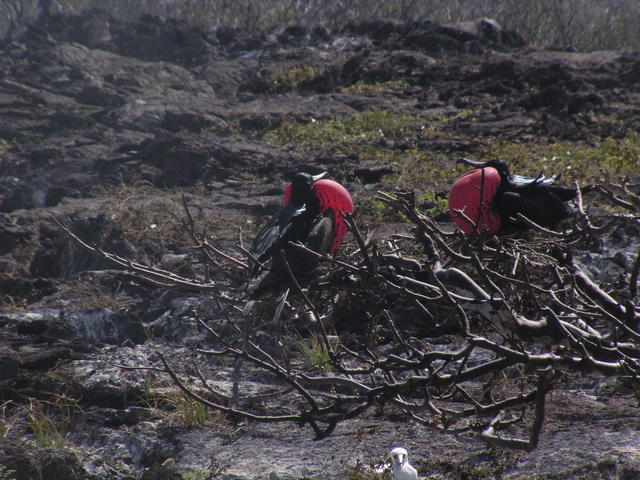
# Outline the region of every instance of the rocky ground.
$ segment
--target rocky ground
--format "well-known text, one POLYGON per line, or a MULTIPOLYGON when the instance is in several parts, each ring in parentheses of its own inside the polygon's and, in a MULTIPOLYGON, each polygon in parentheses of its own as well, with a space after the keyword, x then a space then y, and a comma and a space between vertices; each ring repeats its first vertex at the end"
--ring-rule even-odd
MULTIPOLYGON (((607 137, 622 139, 640 129, 640 52, 575 53, 535 49, 516 34, 486 21, 463 25, 405 24, 382 20, 352 23, 335 32, 319 27, 291 26, 260 35, 220 26, 207 32, 153 17, 127 25, 98 12, 84 17, 54 17, 29 28, 23 36, 3 45, 0 55, 0 331, 0 479, 152 479, 207 478, 210 473, 225 472, 219 478, 367 478, 355 466, 380 460, 395 443, 405 445, 423 473, 433 478, 586 479, 640 479, 640 424, 637 399, 628 385, 579 376, 551 395, 549 417, 537 451, 525 454, 489 449, 472 435, 447 435, 404 418, 389 421, 371 415, 342 423, 331 437, 314 442, 312 432, 292 426, 252 424, 209 414, 205 426, 185 420, 180 397, 163 373, 138 367, 157 367, 160 352, 183 370, 189 367, 194 347, 213 344, 195 320, 215 310, 207 294, 154 287, 78 246, 53 222, 56 217, 83 239, 119 255, 193 276, 199 257, 185 231, 181 198, 186 195, 198 229, 206 232, 213 245, 233 253, 240 234, 248 239, 265 217, 277 210, 285 179, 297 170, 327 171, 351 189, 362 223, 379 229, 379 237, 404 228, 401 223, 374 224, 382 220, 369 200, 372 192, 404 187, 439 198, 456 174, 446 167, 460 156, 483 157, 494 143, 597 145, 607 137), (376 151, 339 149, 341 131, 323 141, 295 136, 289 125, 327 125, 326 121, 367 114, 383 115, 385 128, 402 119, 395 133, 364 139, 376 151), (420 152, 411 168, 394 161, 397 152, 420 152)), ((219 279, 221 289, 239 293, 242 279, 219 279)), ((221 382, 228 382, 229 364, 209 366, 221 382)), ((623 258, 615 268, 628 272, 629 262, 623 258)))

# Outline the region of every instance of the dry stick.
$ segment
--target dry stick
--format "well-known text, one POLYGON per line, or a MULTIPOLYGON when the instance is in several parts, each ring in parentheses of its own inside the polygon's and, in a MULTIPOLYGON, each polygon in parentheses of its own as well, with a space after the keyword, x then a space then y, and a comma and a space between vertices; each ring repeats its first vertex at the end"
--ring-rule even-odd
POLYGON ((360 268, 354 265, 335 259, 328 255, 319 253, 312 250, 300 243, 296 243, 290 242, 289 245, 299 250, 309 254, 315 255, 319 260, 326 261, 345 268, 350 271, 358 273, 361 271, 360 268))
POLYGON ((528 218, 521 213, 516 213, 515 217, 529 227, 540 232, 553 236, 560 238, 567 239, 573 234, 573 231, 567 232, 568 233, 559 232, 543 227, 528 218))
POLYGON ((384 313, 388 323, 397 342, 401 345, 405 352, 408 357, 413 353, 414 353, 414 349, 409 347, 405 341, 400 334, 395 324, 392 314, 385 308, 384 313))
MULTIPOLYGON (((284 252, 282 252, 282 256, 286 270, 295 289, 303 298, 315 317, 324 343, 333 365, 340 369, 342 368, 330 342, 329 341, 327 333, 319 311, 300 286, 295 276, 292 271, 284 252)), ((293 243, 289 242, 289 246, 293 243)))
POLYGON ((207 279, 209 277, 208 270, 208 265, 206 261, 212 262, 216 267, 222 270, 222 266, 207 252, 201 247, 203 243, 198 237, 195 230, 195 222, 192 216, 188 207, 186 196, 183 194, 181 198, 182 202, 183 209, 185 213, 187 221, 183 220, 183 223, 187 229, 192 240, 196 244, 200 250, 205 260, 204 264, 207 272, 206 275, 207 279))
POLYGON ((621 319, 622 316, 626 316, 634 322, 640 321, 640 313, 637 313, 622 305, 605 292, 588 277, 584 272, 573 265, 573 275, 577 290, 582 292, 588 299, 594 302, 605 311, 615 318, 621 319))
MULTIPOLYGON (((240 245, 236 245, 236 248, 245 255, 249 258, 261 268, 266 269, 268 269, 268 267, 257 259, 255 257, 253 254, 240 245)), ((247 264, 245 267, 248 268, 247 264)))
POLYGON ((224 413, 262 422, 294 422, 309 423, 317 434, 323 434, 322 430, 303 412, 295 415, 258 415, 248 412, 216 403, 202 397, 194 392, 183 383, 175 372, 168 363, 162 353, 158 352, 159 357, 164 366, 164 371, 167 373, 182 392, 189 397, 212 409, 221 411, 224 413))
POLYGON ((225 253, 209 244, 204 235, 202 239, 198 238, 195 229, 195 222, 188 207, 186 196, 182 194, 182 202, 183 208, 187 217, 187 222, 184 222, 188 228, 189 233, 192 239, 202 251, 204 255, 218 267, 221 268, 221 265, 214 260, 210 254, 204 250, 209 250, 220 256, 245 269, 249 267, 245 263, 225 253))
POLYGON ((578 224, 577 229, 577 233, 589 233, 592 235, 597 233, 601 234, 607 231, 619 220, 625 220, 630 218, 626 215, 613 215, 611 219, 600 226, 594 226, 589 216, 584 209, 582 193, 577 181, 574 182, 577 194, 576 197, 576 202, 579 215, 586 228, 582 228, 578 224))
POLYGON ((640 273, 640 248, 639 250, 631 272, 629 283, 629 288, 630 298, 633 299, 635 298, 638 292, 638 284, 640 273))
POLYGON ((83 248, 112 262, 138 275, 140 278, 156 285, 168 288, 177 287, 206 291, 219 291, 219 285, 214 283, 199 283, 195 282, 166 270, 145 265, 103 250, 98 247, 92 246, 86 243, 73 233, 56 218, 52 220, 74 241, 83 248))
POLYGON ((468 336, 471 330, 469 320, 464 310, 458 301, 454 300, 452 293, 448 291, 448 290, 443 283, 438 277, 433 267, 429 264, 427 264, 427 268, 431 270, 431 273, 434 279, 436 284, 440 289, 442 293, 449 303, 452 306, 457 309, 459 314, 461 318, 461 324, 463 332, 463 335, 468 336))
MULTIPOLYGON (((215 397, 217 402, 226 402, 227 404, 233 401, 233 397, 224 394, 212 388, 202 373, 198 365, 194 361, 194 367, 198 378, 199 378, 205 389, 215 397)), ((250 400, 254 402, 259 402, 277 397, 283 396, 293 391, 294 387, 287 387, 289 388, 278 390, 273 392, 260 394, 254 394, 250 396, 240 397, 234 400, 250 400)), ((215 352, 223 355, 229 354, 228 352, 222 351, 220 352, 215 352)))
MULTIPOLYGON (((405 201, 401 199, 397 199, 383 192, 378 191, 375 198, 387 204, 396 210, 404 212, 409 219, 417 226, 429 232, 432 232, 432 228, 428 225, 428 222, 424 220, 420 214, 405 201)), ((437 235, 433 235, 436 241, 445 252, 453 258, 462 261, 468 262, 471 259, 453 250, 437 235)))
POLYGON ((202 244, 202 248, 204 248, 212 251, 216 254, 230 261, 243 269, 247 269, 248 265, 241 261, 229 255, 213 246, 205 239, 202 244))
POLYGON ((503 291, 497 285, 490 277, 476 252, 474 251, 471 256, 473 265, 478 273, 487 285, 500 295, 502 299, 506 298, 503 291))
POLYGON ((352 216, 348 213, 340 212, 341 216, 343 217, 350 227, 362 254, 363 259, 368 270, 372 273, 374 273, 374 266, 372 261, 368 254, 367 247, 363 239, 357 226, 353 220, 352 216))
POLYGON ((602 193, 608 196, 609 199, 615 204, 633 212, 637 211, 636 210, 635 206, 631 203, 624 200, 619 197, 611 190, 602 186, 597 185, 597 189, 602 193))
POLYGON ((504 412, 499 413, 483 431, 480 435, 480 438, 490 444, 499 446, 531 451, 537 447, 545 416, 545 409, 546 395, 550 391, 554 379, 554 375, 549 373, 544 373, 539 379, 535 397, 535 415, 529 438, 528 440, 499 436, 496 432, 496 427, 500 422, 504 412))
POLYGON ((550 289, 549 293, 551 297, 555 304, 567 312, 575 314, 577 317, 584 318, 584 317, 589 318, 598 319, 602 318, 601 313, 587 310, 579 309, 568 304, 564 302, 558 297, 556 292, 550 289))
MULTIPOLYGON (((328 408, 321 409, 311 394, 295 380, 294 376, 290 374, 283 368, 266 352, 254 343, 249 340, 248 343, 255 351, 269 360, 268 362, 248 353, 247 349, 240 350, 229 347, 222 352, 200 349, 197 351, 204 354, 217 355, 226 354, 230 353, 238 357, 241 357, 262 368, 274 374, 288 383, 299 393, 304 397, 311 407, 309 412, 304 413, 310 418, 306 418, 307 423, 316 422, 310 414, 322 412, 328 408)), ((201 323, 217 338, 223 340, 219 334, 202 322, 201 323)), ((325 434, 318 429, 315 434, 325 434)))
POLYGON ((599 184, 595 187, 600 191, 608 195, 611 200, 618 205, 631 211, 640 212, 640 196, 630 191, 628 187, 628 181, 626 177, 622 178, 622 181, 620 185, 612 183, 609 172, 608 172, 603 169, 598 169, 604 178, 605 184, 604 186, 599 184), (615 195, 613 191, 614 189, 626 194, 628 201, 621 199, 615 195))

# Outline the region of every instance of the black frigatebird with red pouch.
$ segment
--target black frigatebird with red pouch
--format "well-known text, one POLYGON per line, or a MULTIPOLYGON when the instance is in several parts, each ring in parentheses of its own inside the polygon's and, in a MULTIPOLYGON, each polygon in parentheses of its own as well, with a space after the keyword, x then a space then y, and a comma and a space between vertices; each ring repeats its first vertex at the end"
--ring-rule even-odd
POLYGON ((466 164, 476 168, 465 173, 453 183, 449 196, 449 214, 456 225, 464 234, 477 233, 492 235, 505 228, 523 228, 527 225, 517 218, 517 214, 521 214, 539 226, 552 229, 572 212, 567 202, 575 198, 577 193, 575 189, 556 184, 558 174, 548 178, 541 175, 535 178, 516 175, 511 175, 506 164, 499 160, 480 162, 462 158, 456 162, 466 164))
POLYGON ((353 203, 351 197, 345 188, 337 182, 325 178, 326 172, 316 175, 301 172, 296 174, 284 192, 284 207, 257 233, 250 250, 250 263, 249 280, 247 290, 253 299, 270 290, 277 292, 289 285, 290 276, 287 267, 287 263, 294 276, 304 275, 312 271, 318 264, 318 257, 291 245, 291 243, 299 243, 316 252, 323 254, 330 254, 336 251, 348 230, 341 213, 353 213, 353 203))

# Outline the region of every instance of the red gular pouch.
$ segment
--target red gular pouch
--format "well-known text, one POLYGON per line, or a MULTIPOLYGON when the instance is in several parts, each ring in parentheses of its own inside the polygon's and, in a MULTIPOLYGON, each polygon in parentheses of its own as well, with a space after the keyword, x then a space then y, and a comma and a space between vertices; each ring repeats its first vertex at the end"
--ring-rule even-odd
POLYGON ((353 204, 351 196, 345 188, 340 184, 332 180, 326 179, 321 179, 313 183, 313 188, 320 202, 320 209, 324 215, 329 209, 333 211, 335 222, 334 238, 328 253, 334 253, 341 244, 348 229, 341 213, 353 213, 353 204))
MULTIPOLYGON (((353 202, 351 197, 347 190, 340 184, 330 179, 318 179, 313 184, 313 191, 319 202, 321 213, 326 216, 327 212, 331 209, 334 220, 334 235, 332 243, 328 253, 334 253, 341 244, 348 229, 341 213, 353 213, 353 202)), ((283 204, 286 205, 291 201, 292 189, 292 185, 288 184, 284 192, 283 204)))
POLYGON ((468 171, 455 181, 449 193, 448 207, 451 218, 458 228, 465 234, 478 233, 486 235, 492 235, 498 232, 501 226, 501 217, 494 207, 494 199, 502 180, 497 170, 492 166, 468 171), (463 216, 458 212, 464 212, 463 216))

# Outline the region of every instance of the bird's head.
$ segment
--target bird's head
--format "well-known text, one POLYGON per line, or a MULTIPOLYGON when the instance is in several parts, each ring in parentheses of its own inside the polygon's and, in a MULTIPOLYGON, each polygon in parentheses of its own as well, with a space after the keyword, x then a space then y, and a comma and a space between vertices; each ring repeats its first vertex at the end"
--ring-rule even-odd
POLYGON ((390 451, 389 455, 391 459, 393 465, 401 465, 405 464, 408 460, 408 454, 407 450, 401 447, 396 447, 390 451))
POLYGON ((508 167, 504 161, 498 160, 493 160, 485 162, 481 162, 473 160, 463 157, 462 157, 455 162, 458 164, 462 164, 471 166, 477 169, 482 168, 491 167, 496 169, 502 179, 508 181, 510 174, 508 167))
POLYGON ((303 172, 299 172, 293 177, 290 185, 288 185, 285 191, 285 204, 291 203, 298 204, 303 204, 307 202, 312 191, 314 182, 326 176, 328 172, 323 172, 317 175, 313 175, 303 172))

